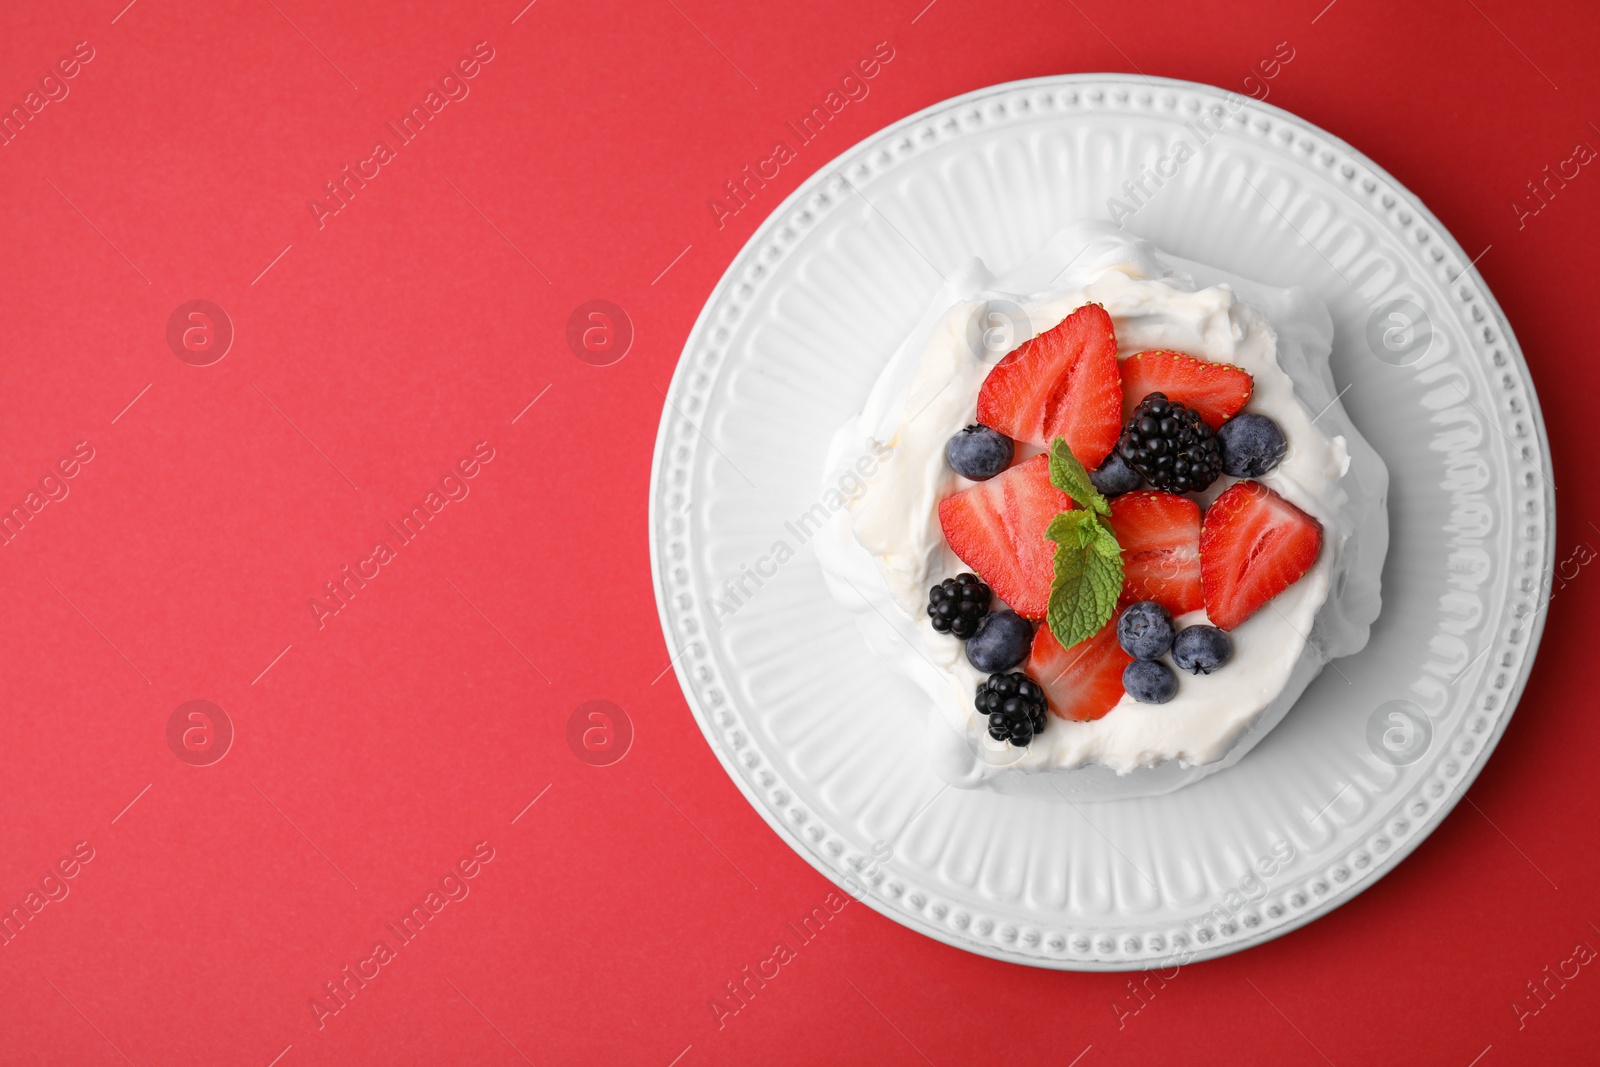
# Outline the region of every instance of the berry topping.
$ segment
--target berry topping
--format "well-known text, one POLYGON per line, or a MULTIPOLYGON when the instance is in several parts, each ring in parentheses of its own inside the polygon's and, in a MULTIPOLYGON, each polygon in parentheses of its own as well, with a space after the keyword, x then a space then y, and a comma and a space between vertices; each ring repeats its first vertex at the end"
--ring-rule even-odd
POLYGON ((1047 703, 1042 689, 1025 674, 1018 672, 1004 674, 996 673, 979 685, 975 700, 977 711, 987 717, 989 736, 998 741, 1007 741, 1014 746, 1025 747, 1045 728, 1047 703))
POLYGON ((1088 470, 1098 468, 1117 441, 1121 423, 1122 393, 1116 357, 1116 342, 1110 317, 1099 304, 1090 304, 1076 310, 1058 325, 1007 354, 989 373, 980 390, 977 403, 978 420, 1016 440, 1047 448, 1058 435, 1066 440, 1071 451, 1088 470))
POLYGON ((1168 611, 1152 599, 1133 603, 1124 611, 1117 624, 1117 638, 1122 649, 1135 659, 1154 660, 1165 654, 1172 647, 1174 639, 1174 625, 1168 611))
POLYGON ((1047 611, 1054 571, 1054 544, 1044 537, 1050 522, 1059 513, 1072 507, 1071 498, 1050 483, 1049 456, 1042 454, 1007 469, 1002 474, 942 500, 938 506, 939 520, 946 540, 956 555, 991 587, 996 595, 1018 613, 1037 619, 1047 611))
POLYGON ((1263 605, 1303 576, 1315 563, 1321 547, 1322 524, 1258 481, 1241 481, 1229 487, 1207 509, 1200 537, 1201 574, 1205 609, 1210 622, 1224 630, 1234 629, 1263 605))
POLYGON ((972 573, 962 573, 953 578, 944 580, 930 589, 928 611, 932 627, 940 633, 949 633, 963 640, 974 634, 988 609, 992 594, 992 590, 972 573))
POLYGON ((1051 713, 1065 719, 1083 721, 1098 719, 1111 710, 1123 696, 1122 672, 1131 659, 1117 643, 1115 625, 1109 621, 1096 635, 1067 649, 1061 647, 1046 624, 1037 627, 1029 662, 1029 673, 1046 693, 1051 713))
POLYGON ((1222 471, 1220 449, 1213 428, 1196 412, 1156 391, 1147 396, 1133 411, 1116 446, 1123 458, 1155 488, 1177 492, 1199 492, 1208 487, 1222 471))
POLYGON ((1138 489, 1142 483, 1142 478, 1121 456, 1119 452, 1112 450, 1099 469, 1090 474, 1090 481, 1101 494, 1109 498, 1138 489))
POLYGON ((1125 417, 1129 416, 1139 401, 1154 392, 1160 392, 1170 399, 1198 412, 1214 430, 1245 406, 1252 394, 1253 380, 1250 374, 1236 366, 1205 361, 1174 351, 1145 351, 1123 360, 1120 367, 1123 384, 1125 417))
POLYGON ((1248 478, 1260 477, 1275 468, 1287 452, 1287 443, 1283 432, 1272 419, 1258 414, 1244 413, 1236 416, 1222 425, 1217 434, 1222 456, 1224 472, 1233 477, 1248 478))
POLYGON ((1125 576, 1122 601, 1154 600, 1175 617, 1203 607, 1200 547, 1201 515, 1199 506, 1191 499, 1164 492, 1136 491, 1112 501, 1110 521, 1121 546, 1125 576))
POLYGON ((1232 656, 1232 642, 1228 634, 1214 626, 1194 625, 1179 632, 1173 643, 1172 653, 1174 663, 1180 668, 1192 674, 1209 674, 1227 662, 1232 656))
POLYGON ((966 653, 968 660, 978 669, 990 674, 1011 670, 1027 658, 1033 639, 1033 626, 1028 620, 1010 610, 1003 610, 986 616, 978 623, 976 631, 967 642, 966 653))
POLYGON ((1171 700, 1177 692, 1177 678, 1171 668, 1158 660, 1136 659, 1125 668, 1122 677, 1122 683, 1127 693, 1140 702, 1150 704, 1162 704, 1171 700))
POLYGON ((982 481, 996 476, 1008 467, 1014 455, 1014 441, 999 432, 981 424, 974 424, 959 431, 946 443, 945 458, 950 468, 963 477, 976 481, 982 481))

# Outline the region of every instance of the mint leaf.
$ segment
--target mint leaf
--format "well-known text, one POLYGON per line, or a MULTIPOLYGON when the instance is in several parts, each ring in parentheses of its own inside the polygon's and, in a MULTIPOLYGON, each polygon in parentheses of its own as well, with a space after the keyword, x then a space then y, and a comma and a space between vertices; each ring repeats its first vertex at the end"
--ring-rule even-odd
POLYGON ((1093 485, 1085 469, 1072 453, 1063 438, 1057 437, 1051 442, 1049 463, 1051 483, 1072 498, 1079 507, 1104 515, 1110 515, 1109 504, 1093 485))
POLYGON ((1123 586, 1124 572, 1120 546, 1107 520, 1110 505, 1090 480, 1087 471, 1071 452, 1063 438, 1056 437, 1050 447, 1050 474, 1052 484, 1072 498, 1079 508, 1059 513, 1048 526, 1045 536, 1056 543, 1053 581, 1045 619, 1062 647, 1070 647, 1099 633, 1113 614, 1123 586))
POLYGON ((1073 509, 1059 513, 1052 520, 1045 533, 1046 538, 1056 542, 1058 547, 1070 547, 1075 550, 1087 549, 1096 541, 1093 512, 1073 509))
POLYGON ((1093 548, 1103 556, 1120 560, 1121 556, 1121 549, 1115 535, 1108 522, 1102 519, 1095 524, 1093 548))
POLYGON ((1066 649, 1098 633, 1112 616, 1122 589, 1124 571, 1120 548, 1110 527, 1095 511, 1080 509, 1059 513, 1047 528, 1046 537, 1056 543, 1053 583, 1047 609, 1046 620, 1058 642, 1066 649))

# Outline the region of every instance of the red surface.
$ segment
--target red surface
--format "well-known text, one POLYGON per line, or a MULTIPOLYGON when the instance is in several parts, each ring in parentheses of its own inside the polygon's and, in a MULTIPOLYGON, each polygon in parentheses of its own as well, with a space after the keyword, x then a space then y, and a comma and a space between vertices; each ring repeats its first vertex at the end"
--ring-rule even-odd
POLYGON ((852 904, 721 1029, 708 1003, 832 889, 753 813, 715 762, 674 686, 650 591, 645 490, 663 390, 698 307, 747 234, 802 178, 869 131, 942 98, 999 81, 1058 72, 1134 69, 1258 92, 1356 144, 1423 197, 1478 262, 1520 335, 1546 408, 1560 493, 1559 559, 1593 554, 1593 303, 1600 177, 1588 166, 1522 219, 1511 205, 1582 142, 1599 147, 1600 27, 1587 5, 1481 1, 1177 4, 925 2, 755 5, 707 0, 538 0, 458 3, 316 4, 303 0, 65 0, 0 14, 0 100, 17 103, 80 40, 94 56, 0 151, 1 501, 19 503, 82 440, 94 453, 0 552, 0 682, 8 711, 0 788, 0 901, 19 903, 81 841, 93 855, 0 952, 0 1062, 60 1064, 569 1063, 937 1063, 1024 1063, 1592 1063, 1600 981, 1586 966, 1521 1026, 1512 1005, 1581 944, 1600 946, 1592 612, 1600 578, 1582 566, 1558 593, 1532 682, 1507 736, 1465 803, 1393 875, 1330 916, 1257 950, 1186 968, 1118 1027, 1128 976, 1044 973, 961 954, 852 904), (721 229, 706 202, 885 40, 894 56, 826 131, 721 229), (563 341, 569 312, 602 297, 626 307, 638 332, 631 353, 608 368, 580 363, 563 341), (226 308, 237 333, 226 359, 202 369, 178 361, 164 340, 169 313, 193 298, 226 308), (481 40, 494 56, 390 162, 370 164, 373 143, 481 40), (566 744, 568 714, 593 698, 627 710, 633 750, 615 766, 586 766, 566 744), (413 542, 373 565, 372 545, 482 440, 494 455, 413 542), (237 737, 221 763, 190 767, 167 746, 168 717, 194 698, 225 708, 237 737), (411 944, 386 930, 463 859, 475 873, 411 944), (307 602, 346 565, 377 572, 320 630, 307 602), (378 973, 320 1029, 309 1002, 348 965, 378 973), (321 228, 307 202, 347 164, 372 176, 321 228), (1294 54, 1268 82, 1244 82, 1282 43, 1294 54), (379 939, 395 949, 387 964, 363 964, 379 939))

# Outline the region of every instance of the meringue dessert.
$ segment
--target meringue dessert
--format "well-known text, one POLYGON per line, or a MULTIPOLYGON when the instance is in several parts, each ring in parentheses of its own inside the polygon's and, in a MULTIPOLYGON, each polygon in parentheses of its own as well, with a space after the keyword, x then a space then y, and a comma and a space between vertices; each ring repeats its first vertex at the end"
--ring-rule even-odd
POLYGON ((874 383, 861 412, 836 431, 823 475, 827 485, 867 451, 882 458, 814 539, 829 589, 853 614, 883 668, 909 677, 927 698, 922 752, 939 777, 958 787, 1093 800, 1167 793, 1232 765, 1276 725, 1327 663, 1363 649, 1380 607, 1380 574, 1387 546, 1386 468, 1342 407, 1329 370, 1334 328, 1325 305, 1303 288, 1274 288, 1167 255, 1107 222, 1080 222, 1061 230, 1035 257, 997 276, 977 260, 951 276, 874 383))

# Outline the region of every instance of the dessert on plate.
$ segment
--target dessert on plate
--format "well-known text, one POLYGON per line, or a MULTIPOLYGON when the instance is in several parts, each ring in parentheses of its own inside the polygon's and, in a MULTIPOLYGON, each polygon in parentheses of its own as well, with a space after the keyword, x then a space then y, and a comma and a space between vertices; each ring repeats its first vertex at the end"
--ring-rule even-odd
POLYGON ((1362 649, 1380 606, 1379 577, 1387 544, 1386 467, 1349 420, 1330 377, 1333 326, 1325 306, 1305 290, 1272 288, 1167 255, 1108 223, 1082 222, 1063 229, 1037 256, 998 277, 976 260, 951 278, 879 376, 860 414, 838 429, 827 461, 829 482, 867 450, 883 458, 814 541, 831 590, 854 613, 874 652, 929 697, 922 750, 940 777, 960 787, 1097 799, 1165 793, 1233 764, 1278 723, 1325 664, 1362 649))

